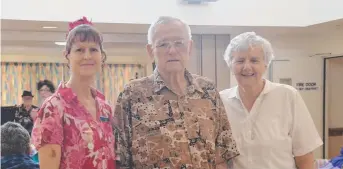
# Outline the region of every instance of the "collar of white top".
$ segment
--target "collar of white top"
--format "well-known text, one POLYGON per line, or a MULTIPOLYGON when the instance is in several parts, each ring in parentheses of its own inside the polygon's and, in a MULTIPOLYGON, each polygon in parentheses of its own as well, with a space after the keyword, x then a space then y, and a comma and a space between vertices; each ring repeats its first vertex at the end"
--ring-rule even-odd
MULTIPOLYGON (((270 80, 264 79, 265 81, 265 85, 260 95, 262 95, 266 94, 272 90, 273 88, 273 82, 268 81, 270 80)), ((235 86, 228 94, 228 98, 235 98, 240 99, 238 88, 238 86, 235 86)))

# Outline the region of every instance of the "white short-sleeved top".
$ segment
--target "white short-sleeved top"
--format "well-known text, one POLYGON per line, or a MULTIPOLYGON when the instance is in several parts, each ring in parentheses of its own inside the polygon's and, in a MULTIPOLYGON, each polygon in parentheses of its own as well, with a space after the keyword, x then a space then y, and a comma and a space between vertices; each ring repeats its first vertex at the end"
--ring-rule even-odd
POLYGON ((236 140, 240 155, 234 159, 234 165, 235 169, 296 169, 294 156, 301 156, 311 152, 323 144, 322 140, 317 131, 310 114, 302 98, 297 90, 291 86, 275 83, 265 80, 266 82, 263 90, 255 102, 250 112, 243 106, 239 96, 239 91, 237 86, 220 92, 221 98, 223 102, 231 124, 233 134, 236 140))

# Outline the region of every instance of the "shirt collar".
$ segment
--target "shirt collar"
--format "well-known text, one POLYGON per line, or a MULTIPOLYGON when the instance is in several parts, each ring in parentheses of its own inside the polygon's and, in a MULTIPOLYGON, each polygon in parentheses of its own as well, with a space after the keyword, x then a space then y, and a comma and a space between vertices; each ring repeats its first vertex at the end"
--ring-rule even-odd
MULTIPOLYGON (((66 102, 73 102, 77 103, 78 102, 77 95, 73 92, 71 88, 67 87, 65 83, 63 82, 62 81, 58 87, 57 92, 66 102)), ((96 98, 98 98, 102 100, 105 100, 105 96, 99 91, 94 88, 91 87, 91 91, 92 95, 96 98)))
MULTIPOLYGON (((195 93, 193 92, 198 91, 202 93, 204 92, 197 82, 196 81, 190 72, 186 69, 185 70, 185 77, 188 82, 189 85, 187 87, 187 93, 195 93)), ((168 88, 157 69, 155 69, 153 73, 153 79, 154 83, 153 84, 153 89, 155 93, 159 92, 160 91, 165 87, 168 88)))
MULTIPOLYGON (((268 93, 272 90, 274 85, 273 86, 273 82, 268 81, 270 80, 264 79, 265 80, 265 84, 263 89, 260 95, 262 96, 263 95, 268 93)), ((238 86, 235 86, 228 94, 228 98, 235 98, 240 99, 239 93, 238 86)))
POLYGON ((32 105, 31 105, 29 110, 26 109, 23 103, 20 108, 23 110, 21 111, 32 112, 30 111, 34 108, 38 108, 36 106, 32 105))

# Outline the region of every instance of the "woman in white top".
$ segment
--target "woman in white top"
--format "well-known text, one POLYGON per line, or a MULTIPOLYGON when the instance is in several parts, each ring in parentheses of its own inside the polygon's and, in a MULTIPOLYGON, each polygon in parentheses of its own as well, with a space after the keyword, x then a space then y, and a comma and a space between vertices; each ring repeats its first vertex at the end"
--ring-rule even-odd
POLYGON ((314 160, 313 151, 317 148, 322 145, 322 141, 318 134, 310 114, 305 104, 298 91, 290 86, 271 82, 262 78, 267 69, 273 57, 273 51, 270 43, 265 39, 257 35, 253 32, 248 32, 239 35, 232 39, 226 50, 224 58, 234 75, 238 83, 238 86, 224 90, 220 92, 225 108, 228 114, 234 135, 241 154, 233 160, 234 169, 314 169, 314 160))

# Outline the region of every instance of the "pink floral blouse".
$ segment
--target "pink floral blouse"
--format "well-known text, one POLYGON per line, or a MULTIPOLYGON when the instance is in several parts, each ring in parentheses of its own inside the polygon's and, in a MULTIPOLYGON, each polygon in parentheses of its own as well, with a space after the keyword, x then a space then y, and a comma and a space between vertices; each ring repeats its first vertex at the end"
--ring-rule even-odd
POLYGON ((97 108, 96 121, 79 101, 71 88, 66 87, 64 83, 61 83, 58 88, 57 92, 54 94, 44 102, 37 116, 32 133, 32 141, 38 150, 43 146, 47 144, 57 144, 61 146, 61 154, 60 169, 115 169, 115 162, 114 137, 111 124, 113 115, 112 108, 106 103, 103 95, 97 90, 93 89, 92 92, 95 97, 97 108))

